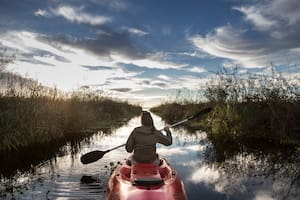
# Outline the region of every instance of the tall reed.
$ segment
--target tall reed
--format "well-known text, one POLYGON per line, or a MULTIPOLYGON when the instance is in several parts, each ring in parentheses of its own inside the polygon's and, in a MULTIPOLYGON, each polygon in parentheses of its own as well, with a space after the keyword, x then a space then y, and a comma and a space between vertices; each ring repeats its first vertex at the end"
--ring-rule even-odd
POLYGON ((202 107, 208 104, 214 106, 214 110, 209 114, 205 120, 189 124, 189 126, 200 127, 208 132, 209 137, 219 146, 226 144, 236 145, 253 141, 270 142, 276 144, 300 145, 300 83, 299 79, 293 79, 289 80, 276 71, 275 66, 271 65, 268 74, 252 74, 250 75, 240 74, 238 67, 230 68, 225 68, 221 70, 204 86, 200 88, 203 94, 202 98, 197 102, 190 102, 186 101, 184 104, 175 102, 170 102, 152 109, 152 111, 156 112, 169 120, 173 120, 194 112, 196 107, 202 107))
POLYGON ((79 91, 68 94, 61 93, 56 89, 48 88, 44 87, 36 81, 23 79, 18 76, 8 73, 2 73, 2 77, 7 77, 2 85, 0 96, 0 151, 7 151, 17 150, 22 147, 26 147, 32 145, 40 144, 85 134, 91 130, 108 128, 122 120, 130 118, 135 115, 140 113, 141 109, 139 106, 129 104, 128 102, 121 101, 100 95, 102 94, 96 94, 90 91, 79 91))

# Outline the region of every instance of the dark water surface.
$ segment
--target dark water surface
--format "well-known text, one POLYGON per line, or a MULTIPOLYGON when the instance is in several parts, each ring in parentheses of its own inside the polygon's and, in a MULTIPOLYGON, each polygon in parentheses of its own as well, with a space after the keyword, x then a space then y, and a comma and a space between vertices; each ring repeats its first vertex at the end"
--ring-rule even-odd
MULTIPOLYGON (((257 200, 300 199, 299 178, 299 163, 287 160, 281 161, 283 155, 273 156, 259 156, 249 153, 241 153, 221 163, 212 162, 211 156, 213 149, 204 132, 189 133, 184 129, 173 129, 173 145, 167 147, 158 145, 158 153, 169 161, 174 168, 178 171, 181 176, 185 186, 189 200, 212 199, 252 199, 257 200)), ((128 136, 135 126, 139 126, 140 122, 140 118, 133 118, 129 123, 117 129, 110 136, 103 133, 96 134, 92 139, 92 143, 86 143, 82 142, 80 152, 73 154, 68 154, 45 162, 36 167, 32 172, 24 173, 20 173, 10 180, 1 177, 0 188, 2 195, 0 199, 57 199, 61 200, 70 199, 104 199, 106 185, 111 172, 116 164, 123 161, 129 154, 122 148, 106 154, 102 159, 92 164, 84 165, 80 163, 80 156, 85 153, 95 150, 106 150, 118 145, 125 143, 128 136), (94 177, 93 183, 84 183, 80 180, 85 177, 94 177), (15 187, 8 188, 11 184, 15 187), (3 192, 6 190, 11 192, 3 192)), ((164 127, 164 123, 160 117, 153 115, 157 129, 164 127)))

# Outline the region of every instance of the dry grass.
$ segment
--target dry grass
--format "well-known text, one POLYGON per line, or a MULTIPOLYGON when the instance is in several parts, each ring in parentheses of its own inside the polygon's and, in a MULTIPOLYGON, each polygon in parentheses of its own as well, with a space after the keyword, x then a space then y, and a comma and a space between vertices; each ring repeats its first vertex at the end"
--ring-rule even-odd
POLYGON ((283 145, 300 145, 300 86, 299 79, 288 80, 275 70, 272 65, 270 74, 266 74, 246 76, 239 74, 237 68, 221 70, 206 86, 201 88, 205 97, 197 102, 187 102, 183 103, 169 102, 152 109, 152 111, 157 113, 172 122, 183 118, 188 115, 196 112, 202 107, 208 104, 214 106, 214 110, 202 121, 196 121, 188 125, 197 128, 201 128, 207 131, 212 141, 219 145, 248 143, 250 141, 263 141, 283 145))
POLYGON ((62 94, 56 89, 46 88, 32 80, 28 81, 12 74, 6 74, 7 77, 5 87, 2 87, 0 95, 0 151, 7 150, 16 150, 21 147, 45 143, 61 139, 68 138, 67 134, 80 134, 86 130, 106 128, 123 120, 130 118, 134 115, 139 114, 142 109, 138 106, 132 105, 127 102, 123 102, 106 97, 87 91, 80 91, 67 94, 62 94))

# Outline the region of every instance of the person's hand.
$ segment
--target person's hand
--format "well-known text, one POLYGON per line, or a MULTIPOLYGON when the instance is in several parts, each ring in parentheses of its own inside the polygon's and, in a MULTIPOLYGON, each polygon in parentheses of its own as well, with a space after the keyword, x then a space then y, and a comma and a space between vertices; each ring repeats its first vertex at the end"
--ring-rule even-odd
POLYGON ((169 126, 167 126, 163 129, 168 132, 170 131, 170 130, 169 126))
POLYGON ((167 125, 164 129, 165 133, 166 131, 167 136, 172 137, 171 134, 170 127, 167 125))

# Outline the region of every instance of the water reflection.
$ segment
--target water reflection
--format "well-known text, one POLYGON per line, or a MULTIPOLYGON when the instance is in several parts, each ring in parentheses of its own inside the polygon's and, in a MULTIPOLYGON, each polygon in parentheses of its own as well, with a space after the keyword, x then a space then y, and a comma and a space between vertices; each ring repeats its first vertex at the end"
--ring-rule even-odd
MULTIPOLYGON (((189 200, 208 199, 262 199, 266 200, 271 199, 299 199, 300 195, 299 186, 299 156, 295 155, 290 155, 286 157, 278 155, 258 155, 254 153, 240 153, 222 162, 217 162, 213 159, 214 151, 213 147, 203 132, 189 133, 183 128, 172 129, 174 140, 173 145, 166 147, 159 144, 157 150, 159 154, 167 159, 180 174, 185 185, 189 200)), ((78 149, 72 152, 70 145, 65 147, 67 154, 63 154, 55 159, 43 163, 36 167, 34 171, 29 174, 23 174, 15 179, 19 185, 26 183, 26 190, 16 191, 11 194, 6 193, 8 199, 13 195, 22 199, 104 199, 104 194, 109 176, 117 163, 123 161, 129 154, 122 148, 106 154, 102 159, 97 162, 86 165, 80 163, 80 155, 95 150, 106 150, 126 142, 128 136, 135 126, 139 126, 140 122, 140 118, 134 118, 125 125, 120 128, 113 131, 111 135, 101 132, 97 134, 88 142, 81 142, 78 149), (83 177, 91 178, 91 181, 83 181, 83 177)), ((157 129, 164 127, 164 122, 157 116, 153 115, 157 129)), ((3 178, 1 188, 3 188, 3 178)))

